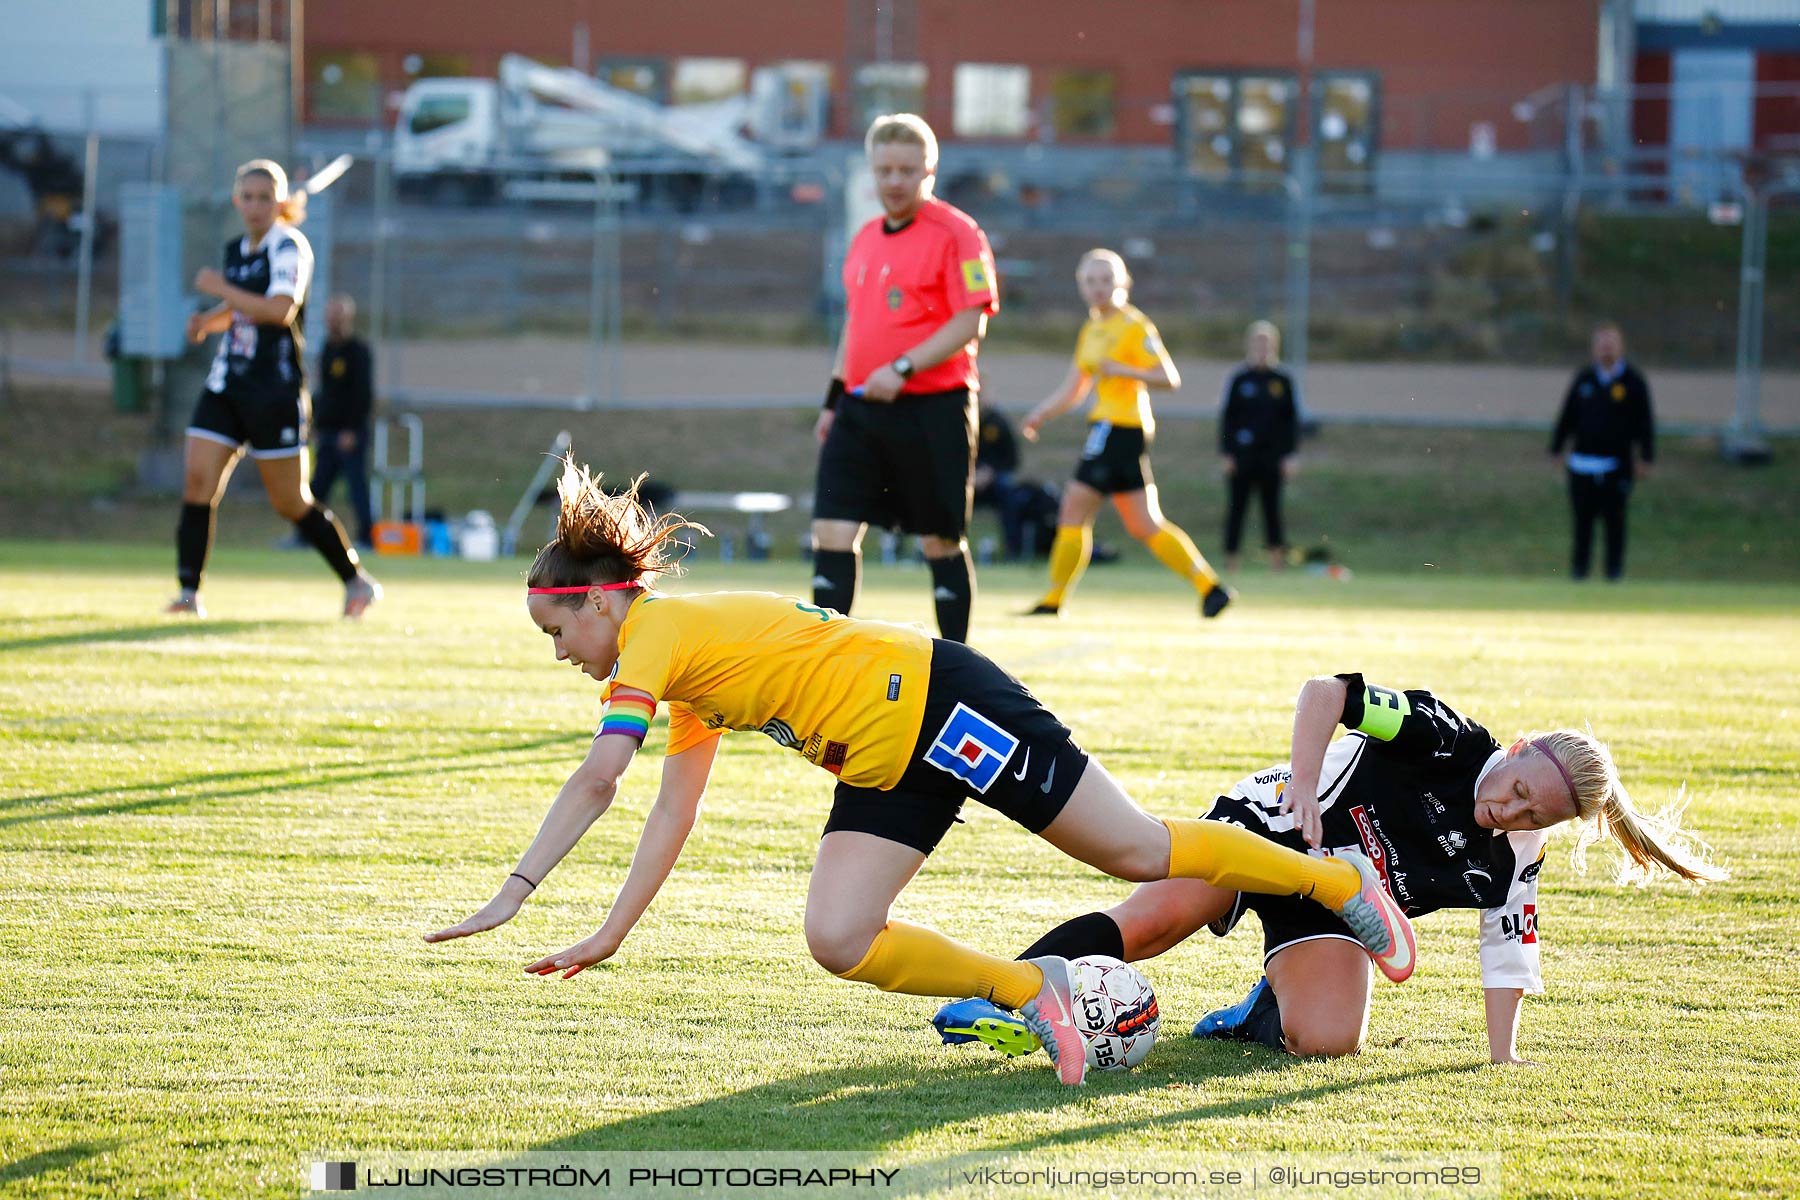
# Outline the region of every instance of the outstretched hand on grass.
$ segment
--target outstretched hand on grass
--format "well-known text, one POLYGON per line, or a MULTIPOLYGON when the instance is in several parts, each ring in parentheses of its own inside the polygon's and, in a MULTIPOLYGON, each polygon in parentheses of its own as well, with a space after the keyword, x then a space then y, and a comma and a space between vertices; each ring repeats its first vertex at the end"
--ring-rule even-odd
POLYGON ((424 942, 433 943, 451 940, 490 930, 510 920, 519 910, 523 902, 523 897, 511 897, 504 891, 492 899, 483 908, 456 925, 424 935, 424 942))
POLYGON ((547 956, 525 967, 527 972, 546 977, 562 969, 562 979, 570 979, 586 968, 612 957, 619 948, 619 940, 601 930, 561 952, 547 956))

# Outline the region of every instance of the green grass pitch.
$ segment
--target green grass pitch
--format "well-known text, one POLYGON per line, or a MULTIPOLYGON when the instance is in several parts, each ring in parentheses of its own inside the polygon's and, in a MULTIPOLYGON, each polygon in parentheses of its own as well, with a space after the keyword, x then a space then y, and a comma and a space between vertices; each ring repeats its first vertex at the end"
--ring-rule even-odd
MULTIPOLYGON (((1579 876, 1553 841, 1541 901, 1547 995, 1526 1000, 1520 1047, 1539 1069, 1487 1067, 1472 912, 1424 918, 1415 980, 1377 988, 1364 1055, 1316 1063, 1181 1036, 1203 1011, 1239 997, 1258 972, 1259 937, 1200 938, 1145 966, 1165 1009, 1164 1038, 1142 1069, 1060 1090, 1043 1062, 936 1046, 924 1023, 936 1004, 835 981, 806 957, 800 911, 830 781, 764 738, 729 738, 695 836, 661 897, 615 961, 566 983, 525 976, 522 965, 595 929, 627 863, 659 773, 660 723, 611 811, 509 926, 476 939, 430 948, 419 937, 479 907, 504 878, 592 733, 598 687, 558 664, 521 609, 521 564, 379 563, 390 597, 361 625, 335 619, 339 590, 312 557, 222 549, 206 590, 213 619, 196 625, 158 616, 172 570, 165 547, 0 542, 0 1195, 51 1197, 294 1195, 313 1147, 551 1149, 1089 1149, 1100 1155, 1370 1150, 1499 1151, 1508 1195, 1572 1197, 1800 1193, 1795 779, 1800 772, 1800 627, 1790 585, 1592 584, 1489 578, 1253 576, 1225 618, 1202 624, 1184 587, 1149 567, 1095 568, 1060 623, 1018 620, 1040 577, 1020 568, 984 572, 975 641, 1030 684, 1149 810, 1193 815, 1245 772, 1285 757, 1293 694, 1308 674, 1356 669, 1395 686, 1428 686, 1506 739, 1531 727, 1592 721, 1645 808, 1689 795, 1689 819, 1735 871, 1721 886, 1619 887, 1600 864, 1579 876)), ((1001 953, 1126 891, 975 806, 901 900, 902 914, 1001 953)), ((928 621, 922 568, 870 568, 861 612, 928 621)), ((704 564, 675 587, 805 589, 803 566, 704 564)))

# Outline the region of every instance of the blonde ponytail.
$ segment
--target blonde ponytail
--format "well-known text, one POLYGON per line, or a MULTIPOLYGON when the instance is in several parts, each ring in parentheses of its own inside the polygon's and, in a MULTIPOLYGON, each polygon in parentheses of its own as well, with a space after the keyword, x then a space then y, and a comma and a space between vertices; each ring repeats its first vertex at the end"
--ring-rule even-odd
POLYGON ((1727 869, 1711 861, 1712 851, 1705 841, 1681 827, 1687 803, 1682 797, 1653 815, 1637 811, 1619 777, 1609 750, 1589 733, 1570 729, 1527 735, 1534 751, 1552 759, 1571 786, 1582 828, 1572 857, 1577 869, 1586 870, 1586 851, 1591 845, 1610 839, 1621 849, 1617 873, 1621 882, 1646 882, 1660 866, 1689 881, 1717 881, 1728 877, 1727 869))

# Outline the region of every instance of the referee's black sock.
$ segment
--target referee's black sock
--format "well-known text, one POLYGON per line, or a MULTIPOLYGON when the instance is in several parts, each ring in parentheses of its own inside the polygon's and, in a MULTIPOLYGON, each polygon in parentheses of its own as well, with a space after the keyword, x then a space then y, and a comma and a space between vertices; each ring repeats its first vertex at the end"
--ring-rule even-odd
POLYGON ((860 559, 857 552, 816 549, 813 556, 813 604, 818 607, 831 609, 848 616, 855 600, 859 581, 860 559))
POLYGON ((176 537, 178 558, 178 584, 185 590, 197 591, 208 558, 213 535, 215 510, 212 505, 183 502, 179 518, 176 537))
POLYGON ((1104 912, 1093 912, 1069 920, 1049 931, 1018 956, 1021 960, 1045 956, 1059 956, 1070 960, 1089 955, 1103 955, 1123 960, 1124 950, 1122 932, 1116 921, 1104 912))
POLYGON ((975 581, 966 548, 952 557, 929 559, 937 619, 941 637, 948 641, 967 642, 975 581))
POLYGON ((316 549, 343 581, 347 583, 357 574, 358 560, 341 526, 332 513, 315 503, 295 525, 302 537, 316 549))

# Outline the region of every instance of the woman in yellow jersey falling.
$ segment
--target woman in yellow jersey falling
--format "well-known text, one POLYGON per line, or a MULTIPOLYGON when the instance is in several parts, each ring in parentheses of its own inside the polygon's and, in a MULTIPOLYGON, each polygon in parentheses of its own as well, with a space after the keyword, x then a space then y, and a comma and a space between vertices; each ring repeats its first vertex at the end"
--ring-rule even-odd
POLYGON ((540 551, 528 575, 527 612, 565 660, 605 687, 601 724, 587 756, 560 791, 530 846, 490 903, 461 923, 425 936, 434 943, 494 928, 509 919, 610 804, 660 702, 669 708, 669 735, 660 790, 619 893, 598 932, 525 968, 568 978, 613 956, 664 883, 693 827, 722 732, 759 731, 837 777, 835 798, 812 872, 805 917, 808 948, 827 971, 890 991, 949 997, 977 995, 1019 1012, 1050 1050, 1063 1083, 1080 1084, 1085 1076, 1084 1043, 1073 1025, 1069 962, 1055 956, 1018 962, 971 949, 931 929, 890 918, 890 906, 972 797, 1003 813, 1070 855, 1124 880, 1196 878, 1239 891, 1305 896, 1341 915, 1391 979, 1411 974, 1414 944, 1410 925, 1366 858, 1317 859, 1218 821, 1156 819, 1139 808, 1024 686, 976 651, 907 626, 849 618, 786 596, 751 591, 669 596, 652 587, 669 562, 670 539, 689 523, 673 516, 650 518, 631 491, 609 497, 572 461, 564 467, 557 539, 540 551))
POLYGON ((1148 389, 1177 389, 1181 380, 1151 321, 1128 302, 1131 278, 1121 257, 1113 251, 1095 248, 1082 257, 1076 273, 1078 288, 1091 313, 1080 333, 1075 358, 1062 383, 1023 421, 1022 434, 1034 442, 1043 423, 1078 406, 1092 390, 1096 396, 1080 463, 1063 496, 1056 537, 1050 555, 1050 588, 1028 615, 1057 615, 1092 553, 1092 526, 1105 498, 1110 497, 1128 532, 1148 547, 1161 563, 1189 582, 1200 596, 1203 616, 1216 617, 1234 597, 1185 533, 1162 515, 1146 452, 1155 432, 1148 389))

